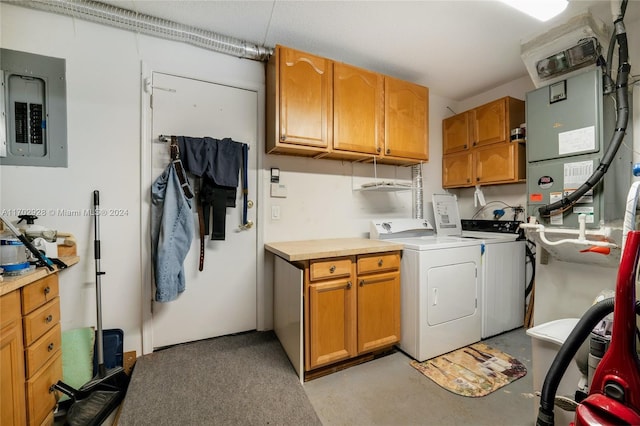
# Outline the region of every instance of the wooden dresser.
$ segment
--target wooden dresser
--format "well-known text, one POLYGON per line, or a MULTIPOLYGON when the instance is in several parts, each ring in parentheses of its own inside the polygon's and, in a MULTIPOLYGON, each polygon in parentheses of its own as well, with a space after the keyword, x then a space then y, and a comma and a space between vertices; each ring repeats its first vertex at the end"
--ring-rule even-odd
MULTIPOLYGON (((59 290, 58 271, 50 272, 43 267, 33 272, 19 277, 9 277, 0 283, 0 395, 0 425, 52 425, 54 420, 53 411, 56 404, 56 396, 51 386, 62 378, 62 364, 59 290)), ((69 266, 80 261, 76 256, 64 260, 69 266)))

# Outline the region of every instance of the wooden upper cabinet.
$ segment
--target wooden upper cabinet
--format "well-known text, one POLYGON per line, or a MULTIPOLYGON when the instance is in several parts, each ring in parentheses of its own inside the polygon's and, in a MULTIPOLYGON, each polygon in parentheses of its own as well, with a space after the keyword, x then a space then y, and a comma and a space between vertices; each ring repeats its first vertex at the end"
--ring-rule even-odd
POLYGON ((525 105, 524 101, 509 97, 504 97, 449 118, 443 120, 443 188, 467 187, 479 184, 497 184, 521 182, 526 178, 526 151, 523 141, 510 141, 510 130, 518 127, 525 121, 525 105))
POLYGON ((277 45, 275 51, 267 66, 267 84, 269 93, 267 99, 267 152, 296 153, 300 155, 314 155, 328 150, 331 142, 332 110, 332 90, 331 90, 333 63, 328 59, 277 45))
POLYGON ((286 47, 277 45, 266 67, 266 152, 354 161, 376 161, 387 164, 408 165, 428 161, 428 88, 418 85, 286 47))
POLYGON ((384 111, 384 77, 380 74, 358 68, 342 63, 334 63, 333 78, 333 150, 356 152, 374 155, 379 153, 382 149, 383 141, 384 111))
POLYGON ((476 150, 475 155, 476 178, 474 184, 512 183, 524 180, 526 176, 526 160, 525 145, 520 143, 511 143, 507 144, 499 144, 483 147, 476 150))
POLYGON ((428 161, 428 88, 405 81, 386 76, 385 81, 385 148, 383 153, 388 162, 392 162, 393 158, 410 159, 424 161, 428 161))
POLYGON ((471 181, 474 174, 473 169, 473 160, 474 156, 471 152, 465 151, 443 156, 442 171, 443 169, 442 184, 443 188, 449 188, 473 186, 476 183, 471 181))
POLYGON ((473 146, 483 146, 495 143, 500 143, 509 142, 510 138, 510 130, 517 127, 524 122, 525 118, 524 111, 525 106, 523 101, 509 97, 504 97, 476 108, 472 110, 473 116, 473 146))
POLYGON ((471 146, 473 130, 471 126, 471 112, 464 112, 443 120, 443 154, 448 154, 468 150, 471 146))

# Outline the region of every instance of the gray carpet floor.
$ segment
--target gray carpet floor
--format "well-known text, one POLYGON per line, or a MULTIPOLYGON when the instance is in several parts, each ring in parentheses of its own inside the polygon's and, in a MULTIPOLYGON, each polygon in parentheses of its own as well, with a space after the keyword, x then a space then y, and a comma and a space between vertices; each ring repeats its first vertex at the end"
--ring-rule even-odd
POLYGON ((122 405, 118 424, 123 426, 136 425, 317 425, 321 424, 295 372, 274 333, 269 332, 252 332, 231 336, 226 336, 175 346, 137 358, 125 400, 122 405))

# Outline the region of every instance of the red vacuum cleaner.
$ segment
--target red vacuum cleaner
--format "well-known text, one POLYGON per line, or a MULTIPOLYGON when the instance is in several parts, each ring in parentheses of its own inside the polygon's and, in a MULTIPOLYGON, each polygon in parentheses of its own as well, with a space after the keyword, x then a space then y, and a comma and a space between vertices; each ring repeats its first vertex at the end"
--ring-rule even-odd
POLYGON ((636 348, 636 310, 635 285, 638 274, 638 262, 640 255, 640 231, 631 231, 628 236, 617 278, 612 337, 609 348, 598 365, 589 390, 589 394, 576 408, 575 426, 616 424, 640 425, 640 364, 636 348))
POLYGON ((640 366, 636 346, 638 333, 636 325, 636 315, 640 313, 640 302, 636 301, 635 289, 640 255, 640 231, 629 231, 623 253, 617 277, 615 303, 612 298, 601 301, 591 307, 580 320, 559 351, 548 372, 542 390, 536 426, 554 426, 553 411, 555 396, 560 380, 581 344, 589 335, 592 329, 607 315, 614 311, 613 328, 609 348, 596 368, 588 396, 578 403, 574 426, 607 425, 640 425, 640 366))

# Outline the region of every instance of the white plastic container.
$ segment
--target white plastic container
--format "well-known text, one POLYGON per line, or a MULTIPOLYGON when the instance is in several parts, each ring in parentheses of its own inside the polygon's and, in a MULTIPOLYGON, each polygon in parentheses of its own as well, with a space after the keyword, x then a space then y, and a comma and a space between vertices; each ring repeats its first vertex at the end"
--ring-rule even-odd
MULTIPOLYGON (((544 323, 529 329, 525 332, 532 338, 532 359, 534 392, 540 392, 542 388, 547 373, 562 345, 578 322, 580 318, 566 318, 544 323)), ((557 396, 567 396, 574 400, 582 374, 573 360, 567 368, 556 393, 557 396)), ((555 405, 554 410, 554 422, 558 425, 567 425, 574 420, 575 413, 565 411, 555 405)), ((540 396, 535 396, 534 419, 537 418, 538 409, 540 404, 540 396)))

